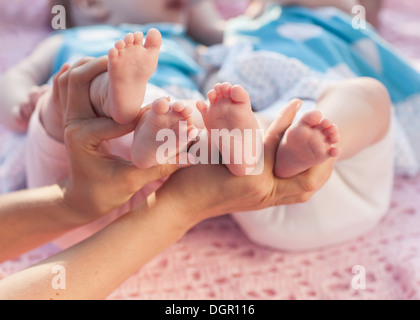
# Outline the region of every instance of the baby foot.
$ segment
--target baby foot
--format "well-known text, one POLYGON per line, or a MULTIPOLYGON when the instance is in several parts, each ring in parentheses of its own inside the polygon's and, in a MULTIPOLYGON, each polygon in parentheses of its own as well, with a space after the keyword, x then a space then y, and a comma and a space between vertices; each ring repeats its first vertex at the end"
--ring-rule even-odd
POLYGON ((217 84, 208 94, 210 106, 203 102, 197 102, 197 108, 201 112, 206 127, 212 136, 212 141, 217 142, 224 162, 227 166, 231 173, 237 176, 243 176, 251 173, 256 166, 261 154, 262 146, 262 140, 260 136, 259 127, 252 110, 249 96, 243 87, 237 85, 233 86, 229 83, 217 84), (230 139, 233 138, 233 143, 230 139))
POLYGON ((188 143, 198 135, 198 131, 195 127, 192 115, 192 109, 179 102, 170 105, 168 99, 158 99, 152 105, 151 110, 146 113, 143 117, 135 132, 132 153, 132 161, 137 167, 145 169, 153 167, 165 163, 167 159, 174 159, 178 154, 187 150, 188 143), (163 129, 169 130, 173 137, 176 137, 176 142, 170 139, 167 142, 164 156, 160 160, 158 150, 162 145, 162 141, 159 137, 159 132, 163 129))
POLYGON ((122 40, 118 41, 108 54, 109 60, 108 72, 109 80, 108 95, 104 103, 104 111, 106 115, 112 117, 117 123, 124 124, 130 123, 136 119, 138 115, 144 99, 147 82, 154 72, 157 66, 162 39, 160 32, 156 29, 151 29, 148 33, 143 47, 143 35, 140 31, 134 34, 130 33, 122 40))
POLYGON ((322 120, 322 116, 321 112, 316 110, 307 113, 296 123, 287 130, 278 148, 275 170, 275 174, 280 178, 290 178, 314 166, 322 163, 332 157, 339 157, 339 150, 337 146, 333 146, 339 142, 339 136, 337 127, 330 120, 326 119, 322 120))

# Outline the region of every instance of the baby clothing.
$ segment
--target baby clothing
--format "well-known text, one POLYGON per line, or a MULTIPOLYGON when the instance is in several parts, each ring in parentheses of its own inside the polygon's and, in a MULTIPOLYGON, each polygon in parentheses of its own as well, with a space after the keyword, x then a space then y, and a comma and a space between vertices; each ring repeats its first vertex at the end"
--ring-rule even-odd
POLYGON ((234 45, 240 43, 247 43, 252 45, 254 51, 266 51, 279 53, 290 58, 295 58, 312 70, 325 74, 344 65, 357 77, 371 77, 377 79, 387 87, 394 103, 398 103, 405 100, 412 95, 419 94, 420 82, 420 74, 397 54, 395 50, 380 37, 369 25, 364 29, 355 27, 351 17, 338 9, 332 8, 309 9, 302 7, 282 7, 272 4, 260 18, 253 20, 246 17, 235 19, 228 24, 225 41, 229 45, 234 45), (401 79, 405 79, 406 83, 401 87, 401 79))
MULTIPOLYGON (((220 68, 216 78, 220 82, 227 81, 243 85, 250 95, 254 110, 274 120, 287 102, 294 98, 303 99, 303 105, 296 119, 305 112, 315 109, 317 100, 328 87, 341 80, 364 76, 369 76, 380 80, 387 86, 397 107, 419 93, 420 76, 391 50, 371 29, 359 31, 352 27, 350 18, 339 10, 328 8, 310 10, 305 8, 272 6, 260 18, 253 20, 246 17, 238 18, 229 24, 226 39, 227 46, 212 48, 204 58, 207 63, 220 68), (405 87, 400 86, 399 74, 413 81, 405 87)), ((418 172, 417 160, 405 132, 401 131, 401 125, 394 119, 387 135, 378 143, 365 149, 354 157, 337 163, 330 179, 307 203, 275 207, 253 212, 233 213, 233 217, 250 239, 259 244, 276 249, 296 251, 315 249, 339 243, 359 236, 373 229, 387 212, 390 204, 394 173, 394 158, 399 169, 407 169, 406 174, 418 172), (398 133, 399 142, 395 143, 396 128, 400 129, 398 133), (395 147, 404 152, 395 157, 395 147), (405 155, 408 159, 401 164, 401 155, 405 155)))
MULTIPOLYGON (((393 122, 385 137, 378 143, 365 149, 354 157, 337 163, 330 178, 324 186, 306 203, 274 207, 263 210, 250 212, 234 213, 233 217, 250 239, 259 244, 267 247, 289 251, 302 251, 316 249, 341 243, 358 237, 372 230, 388 212, 390 204, 394 178, 395 125, 393 122)), ((303 107, 307 111, 315 107, 315 103, 306 103, 303 107)), ((283 106, 277 105, 277 111, 283 106)))
POLYGON ((418 128, 420 121, 420 74, 412 67, 368 25, 366 30, 353 28, 351 17, 338 9, 332 8, 309 9, 300 7, 283 7, 273 5, 259 18, 255 20, 245 17, 236 18, 228 24, 226 35, 227 46, 212 48, 203 59, 207 64, 220 68, 217 77, 217 81, 227 81, 243 85, 250 95, 254 110, 264 113, 268 107, 277 114, 277 110, 272 105, 280 105, 294 98, 311 101, 316 101, 325 88, 338 81, 358 77, 371 77, 379 80, 388 88, 395 108, 397 137, 395 162, 397 173, 412 176, 420 172, 420 134, 418 128))

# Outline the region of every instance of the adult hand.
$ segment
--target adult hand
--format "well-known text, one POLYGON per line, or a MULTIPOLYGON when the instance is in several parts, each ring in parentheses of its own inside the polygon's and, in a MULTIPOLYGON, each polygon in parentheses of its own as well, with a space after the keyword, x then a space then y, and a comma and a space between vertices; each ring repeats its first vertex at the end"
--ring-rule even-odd
POLYGON ((328 180, 335 164, 335 159, 311 169, 291 179, 279 179, 273 173, 278 145, 287 129, 291 125, 300 104, 300 100, 293 100, 274 122, 266 133, 264 144, 265 161, 263 174, 243 177, 234 177, 224 165, 198 165, 175 173, 157 193, 158 199, 169 198, 168 202, 172 204, 173 211, 182 215, 181 223, 188 224, 192 226, 201 221, 215 216, 234 212, 251 211, 263 209, 274 206, 294 204, 308 201, 316 191, 320 189, 328 180))
MULTIPOLYGON (((130 162, 111 155, 105 141, 123 136, 133 131, 137 125, 137 121, 127 125, 120 125, 107 118, 98 118, 95 114, 91 105, 89 96, 90 84, 95 77, 107 70, 107 57, 97 59, 87 58, 80 61, 71 67, 65 65, 54 79, 53 100, 63 108, 65 132, 64 136, 70 162, 70 175, 64 186, 64 199, 66 204, 82 214, 86 219, 93 220, 121 206, 130 200, 132 196, 148 183, 166 177, 180 168, 176 165, 164 165, 146 170, 137 168, 130 162)), ((142 109, 143 114, 148 109, 142 109)))

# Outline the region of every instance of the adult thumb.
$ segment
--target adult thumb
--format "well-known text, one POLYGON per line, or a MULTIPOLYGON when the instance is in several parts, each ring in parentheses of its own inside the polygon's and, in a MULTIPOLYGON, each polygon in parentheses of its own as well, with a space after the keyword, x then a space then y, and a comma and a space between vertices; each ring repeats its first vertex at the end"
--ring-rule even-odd
POLYGON ((267 131, 265 137, 265 150, 269 160, 276 153, 279 144, 282 139, 285 132, 291 125, 298 111, 302 105, 302 101, 298 99, 294 99, 283 109, 279 115, 273 122, 267 131))

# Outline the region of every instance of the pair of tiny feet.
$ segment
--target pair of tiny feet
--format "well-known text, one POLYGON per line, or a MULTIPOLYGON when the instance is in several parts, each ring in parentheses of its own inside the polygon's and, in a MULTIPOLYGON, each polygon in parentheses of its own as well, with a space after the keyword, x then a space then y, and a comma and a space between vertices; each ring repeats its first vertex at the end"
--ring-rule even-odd
MULTIPOLYGON (((108 92, 102 107, 105 114, 121 124, 127 124, 137 120, 144 99, 147 83, 157 67, 162 38, 158 30, 150 29, 144 42, 142 33, 128 34, 124 40, 118 41, 108 54, 109 60, 108 70, 109 80, 108 92)), ((288 178, 339 155, 339 150, 335 145, 339 142, 338 129, 329 119, 323 119, 320 111, 312 111, 307 113, 287 130, 279 146, 275 168, 276 175, 281 178, 288 178)), ((174 157, 186 150, 189 143, 198 135, 199 131, 194 124, 192 108, 180 102, 170 103, 170 99, 162 98, 154 102, 149 110, 143 115, 135 132, 132 150, 132 161, 140 168, 148 168, 158 165, 156 154, 162 142, 157 141, 158 133, 163 129, 172 130, 178 138, 183 132, 189 138, 182 142, 178 141, 176 148, 168 151, 168 158, 174 157)), ((201 112, 207 132, 215 130, 230 135, 235 130, 241 133, 251 130, 254 134, 251 143, 259 143, 257 136, 259 125, 253 113, 249 96, 244 88, 237 85, 233 86, 229 83, 223 83, 215 86, 208 94, 209 105, 202 101, 197 102, 197 109, 201 112)), ((247 163, 243 157, 238 161, 235 150, 220 149, 224 163, 233 174, 239 176, 246 175, 257 163, 247 163), (229 155, 224 156, 227 150, 229 155)), ((255 145, 250 149, 257 153, 259 148, 255 145)), ((230 148, 239 147, 235 142, 230 148)), ((244 144, 240 146, 243 153, 244 144)))
MULTIPOLYGON (((335 145, 339 144, 339 135, 337 126, 329 119, 324 119, 321 111, 315 110, 305 114, 298 122, 289 127, 278 147, 274 172, 278 178, 290 178, 328 160, 339 156, 339 148, 335 145)), ((245 142, 254 144, 248 149, 253 150, 255 156, 262 151, 263 137, 258 135, 259 126, 252 110, 250 98, 246 90, 238 85, 233 86, 229 83, 223 83, 215 86, 208 94, 209 105, 201 101, 197 103, 197 108, 201 113, 208 132, 214 129, 220 130, 227 129, 227 133, 239 129, 241 133, 240 137, 245 137, 244 131, 252 129, 253 135, 251 140, 245 142)), ((233 175, 241 176, 252 174, 252 170, 256 168, 258 162, 248 163, 243 154, 242 163, 237 164, 233 155, 235 151, 231 144, 231 149, 226 158, 223 153, 227 150, 220 149, 224 161, 233 175)), ((244 153, 246 148, 243 144, 241 149, 244 153)))

